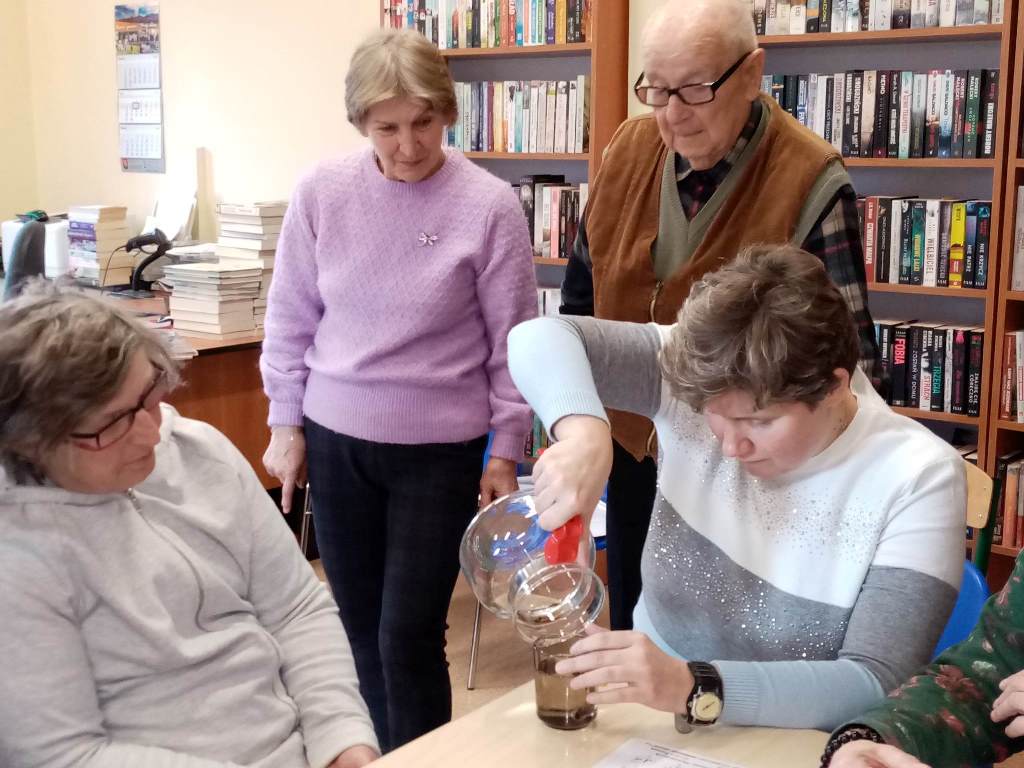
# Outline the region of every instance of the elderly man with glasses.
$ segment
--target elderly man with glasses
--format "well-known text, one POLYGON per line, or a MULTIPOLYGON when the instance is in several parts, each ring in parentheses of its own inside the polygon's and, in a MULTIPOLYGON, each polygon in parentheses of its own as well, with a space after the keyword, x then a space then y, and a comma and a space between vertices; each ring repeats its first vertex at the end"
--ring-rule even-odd
MULTIPOLYGON (((667 0, 649 21, 642 38, 644 69, 633 88, 637 98, 653 112, 623 122, 607 149, 592 190, 562 286, 562 313, 638 322, 672 323, 695 280, 733 258, 743 246, 758 243, 792 243, 819 257, 848 304, 859 330, 862 368, 879 387, 878 353, 868 308, 855 192, 838 153, 759 91, 765 56, 757 43, 748 0, 667 0)), ((643 417, 613 411, 614 461, 608 489, 608 564, 612 628, 628 630, 640 591, 640 560, 656 492, 656 443, 652 423, 643 417)))

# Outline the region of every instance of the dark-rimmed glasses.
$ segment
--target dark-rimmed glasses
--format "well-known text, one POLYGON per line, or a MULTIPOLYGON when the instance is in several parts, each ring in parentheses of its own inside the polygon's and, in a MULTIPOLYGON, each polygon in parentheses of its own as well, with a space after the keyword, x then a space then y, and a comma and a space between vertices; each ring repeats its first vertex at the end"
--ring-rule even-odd
POLYGON ((104 449, 126 436, 132 428, 137 414, 142 410, 150 410, 158 406, 168 393, 167 378, 167 371, 157 367, 152 383, 140 399, 137 406, 120 414, 113 420, 98 431, 91 433, 72 433, 68 435, 83 449, 96 451, 104 449))
POLYGON ((672 95, 676 95, 683 103, 693 106, 709 103, 714 100, 718 89, 736 72, 753 51, 744 54, 717 79, 713 82, 684 84, 675 88, 666 88, 642 84, 646 74, 642 72, 634 85, 633 90, 640 102, 648 106, 661 107, 668 105, 672 95))

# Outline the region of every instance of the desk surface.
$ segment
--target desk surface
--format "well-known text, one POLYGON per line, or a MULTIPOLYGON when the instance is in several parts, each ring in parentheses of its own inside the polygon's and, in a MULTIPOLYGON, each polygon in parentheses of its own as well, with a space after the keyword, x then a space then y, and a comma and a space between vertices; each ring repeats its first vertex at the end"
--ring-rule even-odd
POLYGON ((828 736, 820 731, 715 726, 684 735, 675 732, 671 715, 637 705, 623 704, 600 707, 596 721, 581 731, 557 731, 546 726, 536 717, 533 683, 529 682, 479 709, 420 738, 374 763, 375 768, 418 768, 486 766, 529 766, 533 768, 588 768, 632 738, 645 739, 746 768, 816 768, 828 736))

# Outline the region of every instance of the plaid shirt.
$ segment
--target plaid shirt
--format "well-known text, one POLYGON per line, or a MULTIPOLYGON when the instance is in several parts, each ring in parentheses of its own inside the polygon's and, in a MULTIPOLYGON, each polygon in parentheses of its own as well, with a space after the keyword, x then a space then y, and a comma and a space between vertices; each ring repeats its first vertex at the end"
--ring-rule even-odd
MULTIPOLYGON (((859 333, 861 352, 861 366, 878 390, 882 388, 880 359, 872 320, 867 304, 866 278, 861 241, 860 223, 856 205, 856 195, 851 185, 845 185, 837 193, 834 202, 811 229, 801 247, 821 259, 829 275, 844 297, 853 315, 859 333)), ((710 169, 699 171, 692 169, 684 157, 675 154, 677 183, 681 204, 687 216, 691 220, 711 198, 755 133, 763 108, 759 100, 754 100, 747 122, 736 143, 727 155, 710 169)), ((562 286, 562 314, 593 314, 593 287, 589 247, 582 219, 562 286)))

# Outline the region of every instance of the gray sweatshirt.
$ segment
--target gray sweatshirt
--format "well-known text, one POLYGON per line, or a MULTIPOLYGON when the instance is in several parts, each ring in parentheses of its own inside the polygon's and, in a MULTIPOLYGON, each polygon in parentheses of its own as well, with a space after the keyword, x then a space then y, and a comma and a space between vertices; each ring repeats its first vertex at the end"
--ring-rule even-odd
POLYGON ((155 472, 129 494, 79 495, 54 487, 17 485, 0 471, 0 766, 7 768, 210 768, 245 764, 265 768, 322 768, 351 745, 377 743, 358 686, 350 649, 333 600, 315 576, 248 463, 225 437, 206 424, 182 418, 165 404, 155 472))

